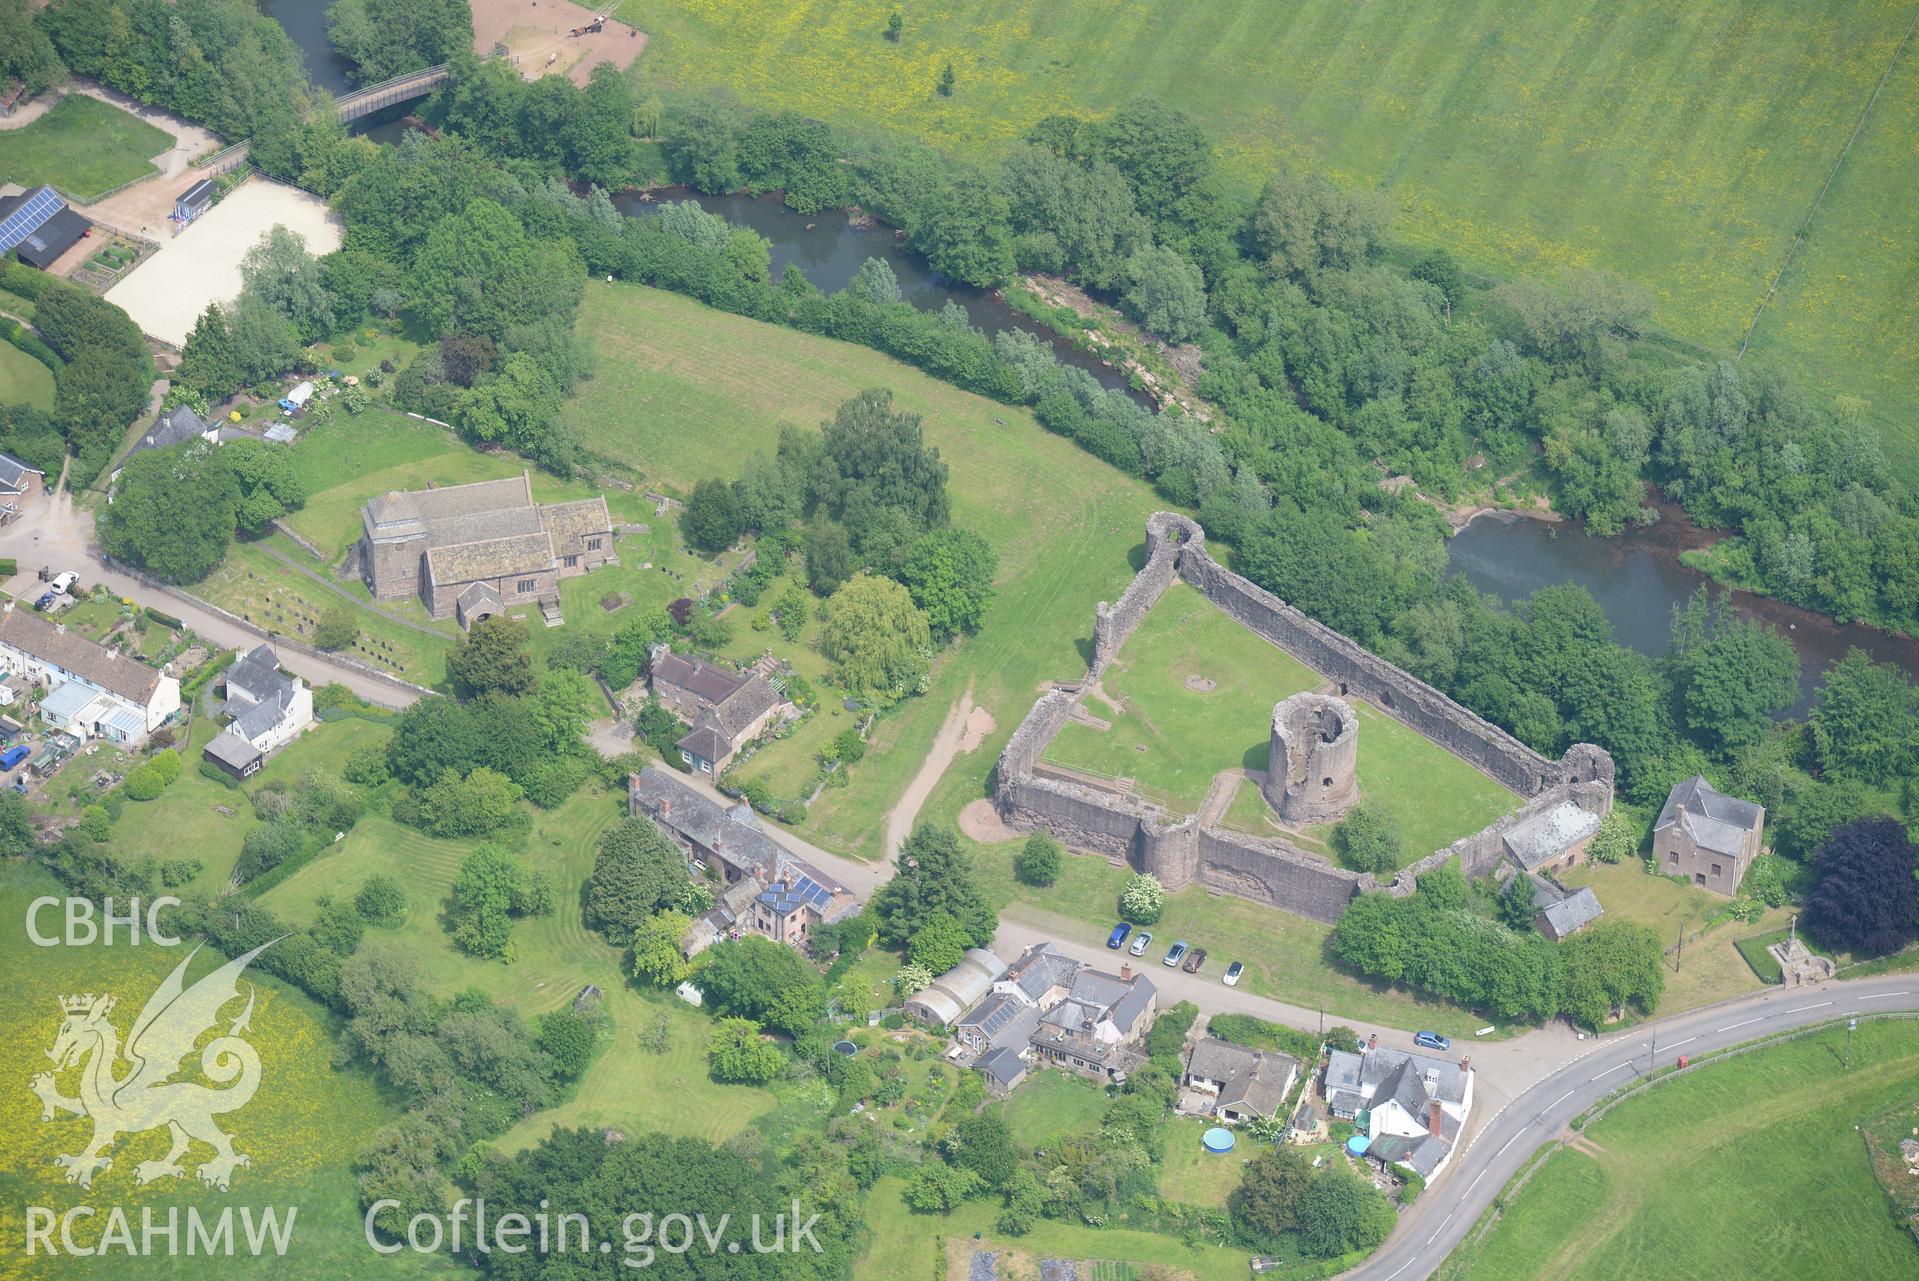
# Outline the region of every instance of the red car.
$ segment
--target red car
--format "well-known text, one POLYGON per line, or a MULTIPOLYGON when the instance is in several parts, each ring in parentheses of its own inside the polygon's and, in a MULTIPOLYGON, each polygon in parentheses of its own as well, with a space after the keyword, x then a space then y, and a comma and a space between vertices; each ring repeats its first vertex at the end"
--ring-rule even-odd
POLYGON ((1198 972, 1206 960, 1208 954, 1205 948, 1196 948, 1189 953, 1183 963, 1182 970, 1188 974, 1198 972))

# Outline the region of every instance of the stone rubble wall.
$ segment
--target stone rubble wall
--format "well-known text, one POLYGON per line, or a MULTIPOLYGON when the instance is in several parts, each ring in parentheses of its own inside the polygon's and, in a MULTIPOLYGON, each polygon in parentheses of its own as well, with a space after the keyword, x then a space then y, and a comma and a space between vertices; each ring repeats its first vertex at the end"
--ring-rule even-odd
POLYGON ((1190 544, 1181 549, 1179 575, 1229 615, 1335 683, 1341 697, 1360 698, 1448 749, 1520 795, 1533 796, 1555 775, 1551 763, 1505 731, 1473 713, 1430 686, 1314 620, 1214 561, 1203 546, 1190 544))
POLYGON ((1175 577, 1183 578, 1230 615, 1337 684, 1340 694, 1363 699, 1475 765, 1527 800, 1518 810, 1403 869, 1385 884, 1298 849, 1283 840, 1200 826, 1198 815, 1172 816, 1153 803, 1043 772, 1038 759, 1084 698, 1084 687, 1058 688, 1042 694, 1008 740, 996 764, 996 805, 1003 821, 1018 831, 1047 830, 1068 847, 1154 874, 1172 891, 1196 884, 1332 924, 1356 894, 1381 888, 1400 896, 1412 893, 1418 876, 1457 857, 1468 878, 1491 874, 1505 858, 1503 836, 1515 826, 1568 800, 1602 817, 1611 810, 1614 768, 1609 754, 1590 744, 1576 744, 1555 764, 1424 683, 1313 620, 1213 561, 1204 546, 1204 531, 1187 517, 1161 512, 1147 521, 1147 561, 1114 607, 1101 602, 1095 618, 1095 654, 1087 680, 1095 680, 1175 577))

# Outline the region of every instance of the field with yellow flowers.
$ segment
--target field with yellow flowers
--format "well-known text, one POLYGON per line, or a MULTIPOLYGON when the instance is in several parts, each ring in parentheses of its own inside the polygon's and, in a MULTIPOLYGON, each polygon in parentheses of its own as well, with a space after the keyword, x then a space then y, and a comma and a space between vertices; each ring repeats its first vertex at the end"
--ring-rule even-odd
MULTIPOLYGON (((353 1161, 378 1129, 396 1116, 366 1073, 333 1067, 335 1043, 328 1013, 281 983, 251 970, 241 977, 241 1000, 254 988, 256 1001, 246 1038, 262 1060, 258 1090, 246 1105, 216 1119, 251 1164, 233 1171, 227 1192, 201 1185, 194 1172, 213 1150, 196 1144, 184 1158, 185 1176, 138 1185, 135 1167, 166 1154, 166 1131, 122 1135, 110 1150, 111 1166, 95 1174, 90 1189, 67 1183, 54 1157, 81 1152, 92 1131, 89 1121, 64 1112, 45 1122, 30 1082, 53 1067, 46 1054, 61 1030, 64 995, 112 993, 117 1003, 108 1017, 124 1043, 148 996, 192 948, 125 944, 124 931, 113 946, 35 947, 25 933, 28 904, 37 896, 62 894, 59 883, 39 869, 12 861, 0 869, 0 989, 0 1276, 38 1278, 191 1278, 195 1281, 272 1275, 299 1279, 365 1275, 372 1256, 362 1236, 353 1161), (242 1238, 242 1210, 257 1216, 270 1207, 292 1226, 284 1259, 187 1255, 185 1225, 189 1206, 210 1226, 231 1207, 236 1241, 242 1238), (97 1213, 73 1220, 74 1243, 90 1249, 107 1241, 110 1210, 122 1208, 131 1227, 131 1252, 116 1245, 91 1257, 25 1251, 28 1207, 42 1207, 59 1217, 83 1205, 97 1213), (182 1230, 172 1252, 163 1237, 142 1237, 144 1210, 162 1227, 175 1210, 182 1230)), ((408 1253, 379 1261, 382 1273, 409 1278, 451 1266, 408 1253)), ((60 1093, 76 1097, 85 1064, 55 1074, 60 1093)), ((188 967, 188 984, 225 961, 203 950, 188 967)), ((177 1079, 222 1088, 199 1077, 197 1051, 177 1079)), ((58 911, 41 914, 42 933, 57 933, 58 911)), ((244 1008, 238 1000, 222 1012, 222 1032, 244 1008)), ((122 1060, 113 1071, 123 1078, 131 1066, 122 1060)))
POLYGON ((1248 194, 1281 162, 1318 169, 1345 184, 1388 192, 1402 243, 1445 246, 1468 265, 1498 277, 1590 265, 1635 281, 1651 292, 1660 329, 1714 353, 1736 353, 1829 176, 1834 181, 1753 336, 1753 348, 1806 378, 1815 398, 1857 397, 1869 418, 1919 454, 1919 425, 1899 412, 1919 380, 1919 265, 1912 251, 1911 195, 1919 189, 1919 69, 1896 54, 1919 16, 1917 0, 1708 0, 1688 6, 1637 0, 1607 7, 1561 0, 1518 6, 1499 0, 1413 5, 1327 0, 1207 0, 1178 7, 1132 0, 901 0, 901 40, 887 39, 888 0, 625 0, 620 14, 651 37, 638 74, 665 85, 728 90, 749 105, 793 109, 849 127, 894 129, 975 158, 993 159, 1049 112, 1101 114, 1138 95, 1152 95, 1194 114, 1214 137, 1229 183, 1248 194), (935 91, 947 62, 957 75, 950 98, 935 91))

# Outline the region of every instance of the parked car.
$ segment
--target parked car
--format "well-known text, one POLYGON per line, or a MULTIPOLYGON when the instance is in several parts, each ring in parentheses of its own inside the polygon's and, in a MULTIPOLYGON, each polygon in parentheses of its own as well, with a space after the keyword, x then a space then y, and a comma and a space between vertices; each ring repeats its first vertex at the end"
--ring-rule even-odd
POLYGON ((72 571, 66 571, 57 575, 51 582, 51 592, 58 594, 66 594, 78 580, 78 574, 72 571))
POLYGON ((49 590, 35 601, 34 609, 44 612, 51 606, 56 597, 57 593, 49 590))
POLYGON ((1173 943, 1163 959, 1163 964, 1168 967, 1177 967, 1188 952, 1188 943, 1184 940, 1178 940, 1173 943))
POLYGON ((1129 948, 1130 956, 1143 956, 1153 939, 1152 933, 1148 931, 1141 931, 1134 939, 1129 948))
POLYGON ((1243 973, 1244 967, 1242 962, 1234 961, 1229 966, 1223 977, 1224 984, 1230 987, 1237 985, 1243 973))
POLYGON ((1105 945, 1110 949, 1119 949, 1133 928, 1129 923, 1121 922, 1114 927, 1105 945))
POLYGON ((1190 974, 1197 973, 1204 963, 1208 954, 1205 948, 1195 948, 1187 955, 1182 966, 1183 971, 1190 974))
POLYGON ((31 748, 25 744, 17 744, 0 753, 0 770, 11 770, 26 760, 31 753, 31 748))
POLYGON ((1450 1049, 1450 1040, 1446 1037, 1432 1031, 1421 1031, 1415 1034, 1414 1040, 1416 1047, 1441 1051, 1446 1051, 1450 1049))

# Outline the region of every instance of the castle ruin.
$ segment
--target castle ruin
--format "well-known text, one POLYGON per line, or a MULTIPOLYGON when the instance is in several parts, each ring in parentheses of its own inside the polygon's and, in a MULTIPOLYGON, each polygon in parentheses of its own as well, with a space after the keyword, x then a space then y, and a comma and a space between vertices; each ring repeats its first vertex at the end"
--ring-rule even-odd
POLYGON ((1156 875, 1170 891, 1198 885, 1333 923, 1357 893, 1382 888, 1399 896, 1412 893, 1418 876, 1456 857, 1468 878, 1486 875, 1511 856, 1505 836, 1528 821, 1567 802, 1601 818, 1612 809, 1614 769, 1609 753, 1592 744, 1575 744, 1557 761, 1551 761, 1436 690, 1212 560, 1200 525, 1176 513, 1158 512, 1146 521, 1146 562, 1117 602, 1096 607, 1093 656, 1083 683, 1044 692, 1010 737, 997 762, 995 805, 1003 821, 1019 831, 1046 830, 1069 847, 1156 875), (1272 769, 1261 791, 1288 822, 1330 801, 1340 813, 1358 798, 1354 773, 1357 725, 1347 698, 1363 700, 1484 772, 1524 799, 1516 811, 1402 869, 1387 882, 1334 865, 1279 838, 1255 836, 1204 823, 1198 814, 1175 815, 1133 793, 1099 786, 1041 763, 1042 754, 1139 623, 1175 579, 1182 579, 1231 617, 1325 677, 1333 694, 1296 695, 1274 708, 1272 769), (1307 770, 1295 775, 1294 746, 1307 770), (1297 803, 1288 800, 1296 782, 1302 785, 1297 803))
POLYGON ((1272 715, 1270 765, 1260 790, 1285 822, 1302 825, 1335 821, 1357 801, 1357 717, 1350 705, 1337 697, 1307 692, 1293 695, 1276 704, 1272 715))

